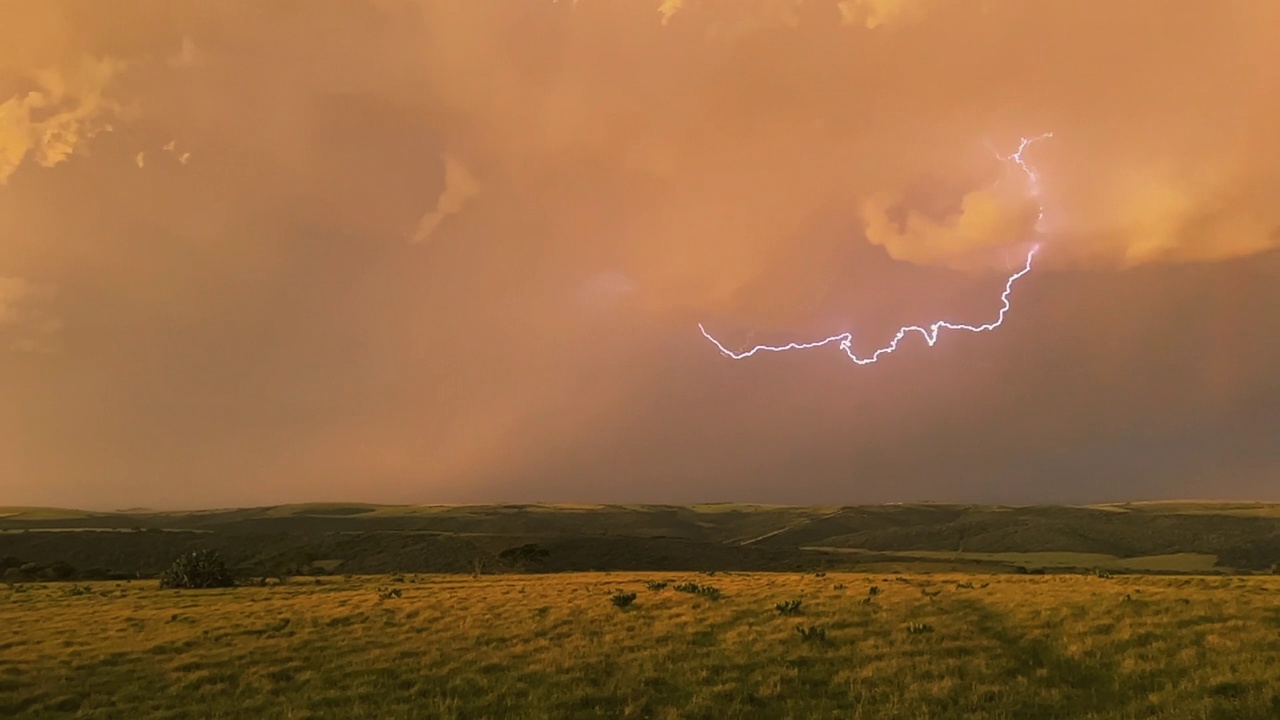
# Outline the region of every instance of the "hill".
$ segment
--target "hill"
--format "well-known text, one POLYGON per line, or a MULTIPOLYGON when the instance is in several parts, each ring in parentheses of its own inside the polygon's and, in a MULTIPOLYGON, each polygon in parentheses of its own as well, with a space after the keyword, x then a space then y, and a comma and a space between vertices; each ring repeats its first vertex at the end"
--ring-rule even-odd
POLYGON ((967 570, 1014 571, 1105 568, 1137 572, 1266 571, 1280 561, 1280 504, 1178 502, 1121 504, 1083 507, 1049 506, 906 505, 822 507, 731 505, 538 505, 388 506, 361 504, 313 504, 182 512, 156 511, 95 512, 41 508, 0 508, 0 572, 30 576, 59 561, 71 566, 80 577, 131 577, 157 574, 175 555, 198 546, 216 549, 244 573, 549 572, 604 570, 807 570, 917 565, 967 570))

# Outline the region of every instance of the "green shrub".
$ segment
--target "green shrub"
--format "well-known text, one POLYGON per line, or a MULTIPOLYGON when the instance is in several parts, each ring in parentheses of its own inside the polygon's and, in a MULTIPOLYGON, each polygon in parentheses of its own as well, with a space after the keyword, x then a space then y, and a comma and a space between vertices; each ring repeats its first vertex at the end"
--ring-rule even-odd
POLYGON ((211 550, 196 550, 180 556, 162 575, 160 581, 160 588, 204 589, 235 586, 234 578, 217 553, 211 550))
POLYGON ((648 588, 651 591, 657 592, 665 589, 668 585, 668 583, 663 581, 650 581, 646 583, 647 590, 648 588))
POLYGON ((613 605, 619 608, 624 608, 628 607, 636 600, 637 596, 636 592, 625 593, 620 591, 611 596, 611 601, 613 605))

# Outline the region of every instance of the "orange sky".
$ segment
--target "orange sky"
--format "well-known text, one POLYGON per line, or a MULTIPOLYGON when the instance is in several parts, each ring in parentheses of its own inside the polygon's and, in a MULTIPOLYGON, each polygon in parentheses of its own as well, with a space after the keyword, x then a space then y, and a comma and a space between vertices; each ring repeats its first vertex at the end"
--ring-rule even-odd
POLYGON ((333 499, 404 502, 505 500, 863 502, 903 500, 1079 501, 1182 496, 1277 497, 1280 412, 1280 84, 1280 4, 1241 0, 1204 4, 1143 0, 313 0, 267 3, 250 0, 0 0, 0 504, 187 507, 333 499), (990 319, 1003 278, 1033 242, 1044 246, 1038 271, 1019 285, 1010 322, 993 335, 948 337, 930 350, 917 338, 880 365, 858 368, 834 350, 728 361, 696 333, 702 321, 733 346, 853 333, 858 349, 880 347, 901 324, 990 319), (1039 196, 1000 156, 1044 131, 1055 135, 1026 152, 1040 179, 1039 196))

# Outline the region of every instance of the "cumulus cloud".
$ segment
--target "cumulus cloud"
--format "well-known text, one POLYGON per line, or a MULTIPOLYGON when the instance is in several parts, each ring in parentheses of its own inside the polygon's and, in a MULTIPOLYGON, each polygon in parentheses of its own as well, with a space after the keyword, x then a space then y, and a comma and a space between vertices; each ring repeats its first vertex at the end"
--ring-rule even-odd
POLYGON ((868 29, 874 29, 880 26, 917 20, 924 16, 927 8, 927 0, 840 0, 837 5, 844 23, 861 25, 868 29))
POLYGON ((436 200, 434 208, 423 215, 417 225, 411 242, 420 243, 429 239, 443 220, 451 215, 461 212, 463 208, 480 190, 480 186, 465 165, 452 156, 446 155, 444 159, 444 172, 443 189, 436 200))
POLYGON ((34 68, 26 77, 36 88, 9 98, 0 104, 0 185, 4 185, 27 159, 47 168, 65 161, 84 143, 110 127, 110 121, 122 108, 104 95, 107 86, 123 66, 112 59, 86 60, 69 68, 34 68))
POLYGON ((873 195, 864 202, 862 210, 867 241, 882 247, 894 259, 923 264, 936 264, 952 267, 985 267, 1001 254, 995 250, 1029 244, 1036 239, 1035 225, 1041 210, 1034 201, 1023 198, 1011 198, 988 191, 974 191, 963 196, 958 210, 947 216, 935 218, 911 209, 899 209, 904 216, 900 222, 895 222, 892 216, 894 198, 884 194, 873 195))

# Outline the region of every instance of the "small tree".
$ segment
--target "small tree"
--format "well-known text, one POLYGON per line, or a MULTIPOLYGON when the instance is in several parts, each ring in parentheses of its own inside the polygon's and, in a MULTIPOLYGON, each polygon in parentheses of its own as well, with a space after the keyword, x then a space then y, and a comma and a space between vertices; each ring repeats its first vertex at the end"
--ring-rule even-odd
POLYGON ((182 555, 162 574, 160 582, 161 588, 176 588, 197 589, 227 587, 235 585, 233 577, 217 553, 211 550, 197 550, 182 555))

